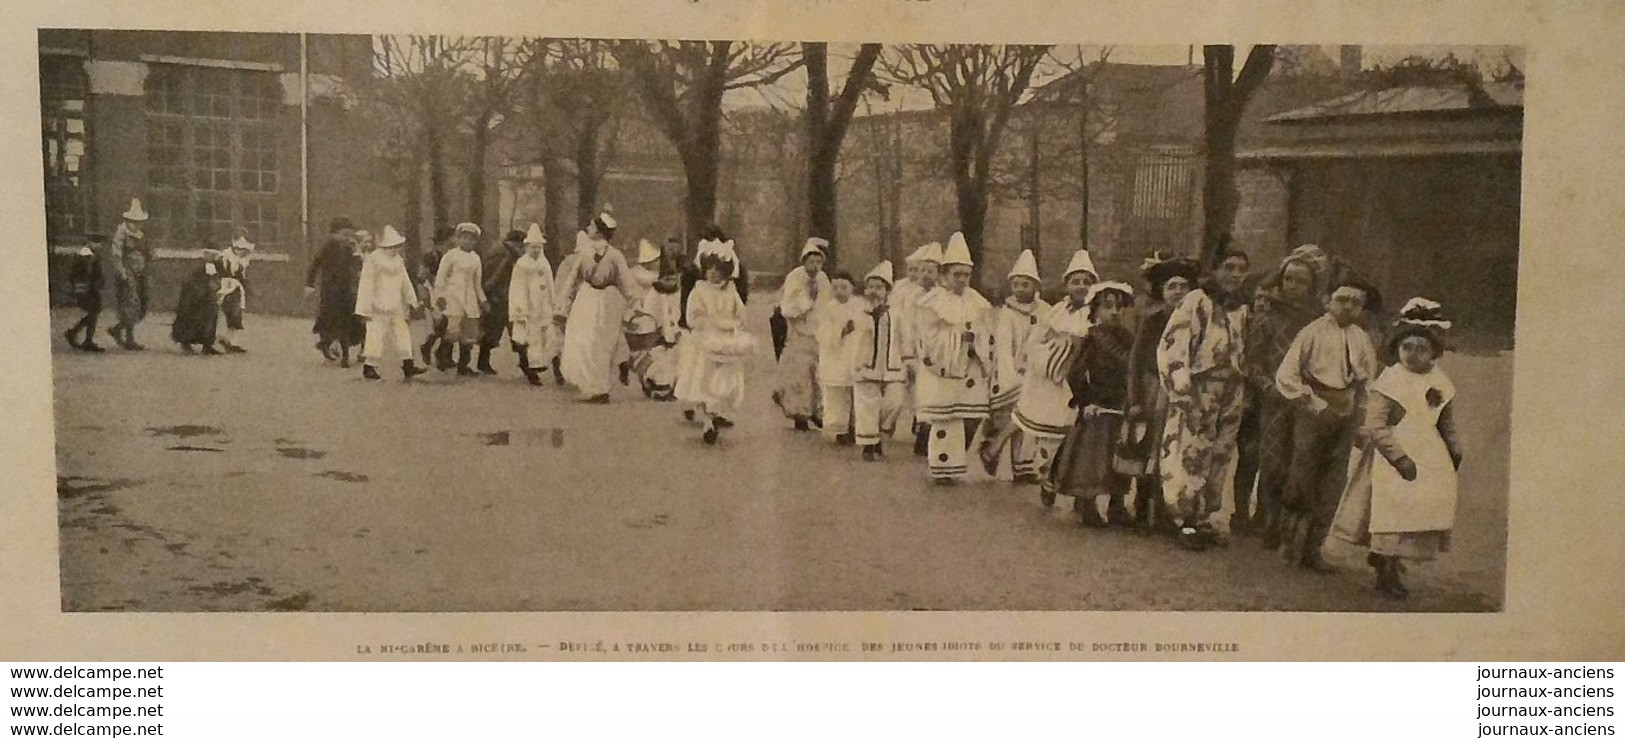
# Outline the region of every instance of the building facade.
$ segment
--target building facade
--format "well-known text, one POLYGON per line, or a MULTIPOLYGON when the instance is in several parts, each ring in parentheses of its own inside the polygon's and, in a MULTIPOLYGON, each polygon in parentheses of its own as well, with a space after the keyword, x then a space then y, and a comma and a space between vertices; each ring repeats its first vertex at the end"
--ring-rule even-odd
POLYGON ((1462 331, 1509 347, 1515 321, 1521 202, 1522 81, 1488 84, 1476 90, 1460 86, 1412 87, 1360 92, 1271 117, 1266 125, 1271 130, 1238 154, 1243 166, 1238 177, 1242 198, 1236 226, 1239 238, 1256 245, 1260 263, 1275 263, 1297 244, 1317 243, 1373 280, 1393 309, 1412 296, 1426 296, 1445 304, 1462 331))
POLYGON ((301 299, 304 271, 330 219, 343 215, 363 224, 385 222, 396 200, 386 174, 369 155, 369 131, 356 108, 355 85, 371 75, 371 39, 366 36, 77 30, 42 30, 39 35, 42 149, 48 246, 55 252, 74 250, 94 234, 110 235, 132 198, 139 198, 150 215, 146 235, 155 250, 153 309, 168 310, 202 248, 222 248, 240 233, 260 247, 250 274, 254 311, 302 314, 310 309, 301 299))

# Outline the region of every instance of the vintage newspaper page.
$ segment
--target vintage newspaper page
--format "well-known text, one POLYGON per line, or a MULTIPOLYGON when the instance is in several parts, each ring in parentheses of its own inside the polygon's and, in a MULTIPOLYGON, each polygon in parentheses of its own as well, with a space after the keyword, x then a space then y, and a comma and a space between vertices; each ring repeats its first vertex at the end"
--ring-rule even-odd
POLYGON ((6 356, 0 454, 0 657, 9 660, 1590 660, 1622 657, 1625 540, 1611 524, 1621 270, 1615 251, 1621 16, 1602 3, 1297 3, 639 0, 599 3, 46 3, 29 0, 8 13, 2 65, 6 356))

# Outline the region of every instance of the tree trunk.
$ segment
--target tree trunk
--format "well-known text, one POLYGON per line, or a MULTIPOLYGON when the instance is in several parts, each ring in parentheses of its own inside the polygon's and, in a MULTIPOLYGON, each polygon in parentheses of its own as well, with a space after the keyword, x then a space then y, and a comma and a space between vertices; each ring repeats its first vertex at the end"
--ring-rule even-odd
POLYGON ((415 151, 407 163, 407 175, 404 182, 403 236, 407 239, 414 260, 420 259, 422 250, 421 227, 423 214, 422 201, 422 159, 420 154, 415 151))
POLYGON ((1234 47, 1226 45, 1204 46, 1204 157, 1202 263, 1209 269, 1216 268, 1229 248, 1239 198, 1236 187, 1236 136, 1248 101, 1265 79, 1273 64, 1275 46, 1258 44, 1251 49, 1238 77, 1234 70, 1234 47))
POLYGON ((578 223, 584 226, 597 216, 600 183, 598 155, 600 125, 597 120, 583 120, 581 128, 577 135, 574 158, 576 173, 577 201, 577 215, 578 223))
MULTIPOLYGON (((1030 172, 1029 193, 1029 211, 1028 215, 1031 238, 1027 247, 1033 250, 1035 257, 1041 257, 1042 229, 1042 183, 1041 168, 1042 164, 1041 151, 1041 121, 1034 120, 1032 125, 1029 143, 1030 172)), ((1041 114, 1034 110, 1033 114, 1036 118, 1041 114)))
POLYGON ((472 138, 471 160, 467 174, 468 221, 477 224, 483 229, 487 227, 485 202, 486 184, 486 161, 488 153, 490 132, 488 116, 482 115, 475 122, 472 138))
POLYGON ((1078 116, 1080 184, 1080 204, 1079 249, 1088 250, 1090 245, 1090 170, 1091 138, 1088 131, 1088 120, 1089 100, 1087 86, 1084 87, 1082 107, 1078 116))
POLYGON ((1229 242, 1237 207, 1237 193, 1235 179, 1235 127, 1231 122, 1210 120, 1206 131, 1207 142, 1204 170, 1203 205, 1204 213, 1203 246, 1203 264, 1211 269, 1217 267, 1229 242))
POLYGON ((895 261, 899 264, 904 263, 908 254, 912 251, 904 241, 902 235, 901 204, 903 200, 904 166, 904 158, 901 121, 894 119, 892 123, 892 140, 890 150, 890 166, 889 197, 890 207, 888 225, 888 237, 895 254, 895 261))
POLYGON ((543 193, 544 221, 542 225, 547 244, 545 251, 552 265, 556 268, 563 256, 569 252, 571 244, 567 239, 574 233, 574 229, 562 223, 565 213, 566 182, 562 161, 556 158, 549 158, 543 165, 543 193))
POLYGON ((451 226, 451 218, 447 201, 445 156, 444 145, 439 129, 433 125, 426 126, 429 174, 429 185, 434 229, 438 231, 451 226))
MULTIPOLYGON (((684 156, 684 169, 687 186, 684 204, 686 232, 691 241, 697 242, 714 223, 717 203, 718 167, 717 154, 714 143, 707 149, 697 149, 691 154, 684 156)), ((694 244, 690 243, 691 254, 694 244)), ((732 237, 738 234, 728 234, 732 237)))
POLYGON ((989 201, 986 182, 975 178, 971 178, 962 181, 956 185, 957 199, 957 208, 960 224, 960 231, 965 239, 974 265, 972 269, 972 284, 979 288, 982 286, 981 275, 984 264, 983 253, 983 239, 989 201))
POLYGON ((836 234, 837 222, 837 193, 833 157, 826 157, 824 152, 816 152, 808 164, 808 235, 821 237, 830 241, 828 261, 832 270, 838 262, 838 253, 836 234))

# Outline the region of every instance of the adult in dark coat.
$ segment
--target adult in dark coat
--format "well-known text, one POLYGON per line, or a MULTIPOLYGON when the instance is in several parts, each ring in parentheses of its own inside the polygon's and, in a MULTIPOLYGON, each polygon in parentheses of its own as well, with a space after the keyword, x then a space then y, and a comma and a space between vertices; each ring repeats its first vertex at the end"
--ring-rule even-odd
POLYGON ((524 242, 526 235, 524 231, 510 230, 501 242, 482 255, 483 287, 488 305, 481 318, 481 337, 477 369, 488 376, 497 374, 490 361, 492 351, 500 344, 503 333, 509 328, 509 289, 516 260, 526 252, 524 242))
POLYGON ((171 329, 171 339, 187 354, 194 354, 194 346, 200 347, 204 355, 215 355, 222 353, 216 349, 218 321, 220 314, 219 290, 221 286, 221 272, 218 258, 211 256, 198 265, 182 285, 171 329))
POLYGON ((307 273, 306 292, 319 294, 318 314, 312 330, 318 337, 316 348, 326 357, 332 360, 335 346, 339 352, 342 366, 348 367, 351 348, 360 346, 365 336, 365 323, 354 314, 362 258, 356 252, 354 226, 347 218, 337 218, 332 221, 326 243, 311 264, 307 273))
POLYGON ((70 266, 68 281, 69 290, 77 307, 84 311, 84 316, 63 334, 70 346, 83 351, 97 353, 106 350, 94 342, 95 332, 103 305, 104 274, 102 265, 103 253, 106 248, 104 236, 90 236, 90 245, 83 248, 75 257, 70 266), (82 340, 75 338, 81 330, 84 336, 82 340))

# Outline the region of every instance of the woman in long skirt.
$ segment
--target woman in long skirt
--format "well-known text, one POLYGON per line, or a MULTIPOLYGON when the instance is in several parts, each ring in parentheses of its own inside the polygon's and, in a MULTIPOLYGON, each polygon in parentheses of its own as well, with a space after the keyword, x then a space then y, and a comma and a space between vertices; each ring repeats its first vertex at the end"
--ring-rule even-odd
POLYGON ((1105 282, 1091 288, 1086 300, 1093 324, 1080 346, 1067 378, 1079 416, 1061 446, 1043 488, 1049 493, 1071 495, 1078 503, 1077 508, 1084 523, 1093 527, 1117 526, 1128 527, 1132 522, 1125 503, 1130 481, 1113 466, 1126 402, 1128 360, 1134 335, 1123 325, 1123 312, 1132 304, 1133 288, 1119 282, 1105 282), (1095 500, 1103 496, 1109 497, 1106 519, 1101 518, 1095 500))
POLYGON ((1190 293, 1172 313, 1158 348, 1159 376, 1169 397, 1170 409, 1159 462, 1165 502, 1180 518, 1179 543, 1188 550, 1200 550, 1220 541, 1226 482, 1236 450, 1245 392, 1242 362, 1248 305, 1240 292, 1250 262, 1244 253, 1229 253, 1209 285, 1190 293))
POLYGON ((1157 348, 1172 313, 1194 286, 1199 271, 1195 261, 1187 258, 1155 255, 1142 266, 1142 273, 1148 284, 1150 298, 1158 304, 1140 318, 1130 356, 1130 371, 1127 390, 1128 409, 1125 422, 1128 429, 1119 452, 1125 460, 1141 466, 1135 472, 1135 516, 1141 531, 1146 533, 1165 528, 1170 520, 1162 503, 1160 473, 1158 467, 1162 440, 1169 410, 1168 399, 1160 381, 1157 365, 1157 348))
POLYGON ((576 387, 584 402, 602 404, 609 402, 609 390, 614 380, 617 352, 624 339, 623 324, 630 275, 625 256, 608 242, 614 231, 614 221, 604 213, 578 239, 577 249, 581 282, 571 305, 562 348, 561 369, 565 379, 576 387))
POLYGON ((1369 437, 1343 495, 1333 525, 1333 535, 1352 544, 1369 547, 1368 563, 1375 569, 1379 592, 1401 599, 1409 593, 1401 579, 1403 561, 1428 561, 1449 550, 1458 502, 1458 470, 1463 457, 1451 415, 1456 391, 1449 377, 1435 363, 1446 348, 1444 333, 1450 326, 1438 304, 1418 297, 1407 304, 1387 341, 1389 354, 1399 358, 1370 385, 1364 427, 1369 437))

